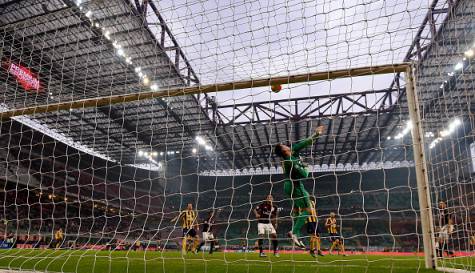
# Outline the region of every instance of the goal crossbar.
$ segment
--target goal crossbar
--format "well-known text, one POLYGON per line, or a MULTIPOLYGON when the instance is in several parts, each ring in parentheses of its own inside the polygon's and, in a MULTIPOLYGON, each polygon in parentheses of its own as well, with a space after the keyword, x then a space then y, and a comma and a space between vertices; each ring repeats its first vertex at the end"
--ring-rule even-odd
POLYGON ((170 88, 154 91, 139 92, 128 94, 114 95, 90 98, 72 101, 54 103, 43 105, 38 105, 20 108, 4 111, 0 113, 0 119, 5 120, 15 116, 28 115, 74 109, 93 107, 98 107, 115 104, 144 100, 156 98, 189 95, 218 92, 269 86, 281 84, 292 84, 305 82, 309 82, 342 78, 363 76, 383 74, 405 72, 410 67, 410 63, 401 63, 387 65, 362 67, 356 68, 291 75, 270 78, 254 79, 242 81, 193 86, 186 87, 170 88))

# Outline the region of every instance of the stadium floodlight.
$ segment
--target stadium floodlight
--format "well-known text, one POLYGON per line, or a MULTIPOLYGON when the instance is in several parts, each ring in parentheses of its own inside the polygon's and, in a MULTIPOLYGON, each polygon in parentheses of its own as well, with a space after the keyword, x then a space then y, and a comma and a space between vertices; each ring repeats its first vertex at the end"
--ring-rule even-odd
POLYGON ((149 78, 145 75, 143 78, 143 83, 144 85, 148 85, 150 82, 149 78))
MULTIPOLYGON (((454 118, 449 124, 446 129, 442 130, 439 134, 440 136, 435 139, 430 143, 429 148, 431 149, 435 147, 439 142, 443 140, 443 138, 447 137, 454 133, 459 126, 462 125, 462 121, 458 118, 454 118)), ((432 135, 433 136, 434 136, 433 132, 432 135)))
POLYGON ((462 123, 460 119, 457 118, 453 120, 449 126, 449 127, 454 128, 455 128, 461 125, 462 123))
POLYGON ((411 121, 408 121, 404 129, 399 133, 395 136, 394 135, 394 139, 400 139, 402 138, 409 133, 413 126, 411 121))
POLYGON ((437 138, 431 142, 431 144, 429 146, 430 149, 433 149, 437 144, 438 143, 443 139, 440 137, 437 138))
POLYGON ((144 152, 141 150, 139 150, 138 155, 140 156, 144 156, 144 152))
POLYGON ((159 89, 158 85, 155 83, 151 85, 150 88, 152 91, 158 91, 159 89))
POLYGON ((163 156, 164 154, 164 152, 160 152, 160 156, 163 156))
POLYGON ((95 27, 100 28, 100 24, 97 22, 93 25, 95 25, 95 27))
POLYGON ((76 0, 75 2, 76 6, 80 6, 82 4, 82 0, 76 0))
POLYGON ((465 56, 469 58, 473 57, 475 53, 473 49, 471 49, 467 50, 464 54, 465 56))
POLYGON ((209 145, 205 145, 205 149, 209 151, 213 151, 213 148, 209 145))
POLYGON ((137 73, 141 72, 141 67, 135 67, 134 71, 137 73))
POLYGON ((87 18, 91 18, 92 14, 93 14, 91 10, 88 10, 85 14, 85 15, 87 18))
POLYGON ((154 151, 153 153, 152 151, 152 156, 155 157, 159 156, 158 155, 158 152, 154 151))
POLYGON ((104 37, 109 40, 111 39, 110 34, 110 30, 109 32, 108 30, 104 32, 104 37))
POLYGON ((196 140, 198 144, 202 145, 206 145, 206 141, 200 136, 196 136, 195 139, 196 140))
POLYGON ((123 49, 122 48, 118 48, 117 51, 117 55, 122 56, 124 56, 125 53, 123 49))
POLYGON ((193 154, 196 154, 197 153, 197 149, 195 148, 193 148, 192 151, 193 154))
POLYGON ((391 137, 389 136, 388 135, 387 140, 391 140, 391 137))
POLYGON ((455 133, 456 128, 460 126, 463 123, 457 118, 450 123, 449 122, 448 128, 440 132, 440 134, 443 138, 444 137, 451 135, 454 131, 455 133))

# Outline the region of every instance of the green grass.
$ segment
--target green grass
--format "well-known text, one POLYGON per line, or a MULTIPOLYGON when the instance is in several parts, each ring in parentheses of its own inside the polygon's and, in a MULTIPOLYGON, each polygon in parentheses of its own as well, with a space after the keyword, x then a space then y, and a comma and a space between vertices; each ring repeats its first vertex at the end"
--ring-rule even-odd
MULTIPOLYGON (((271 257, 267 258, 259 258, 256 253, 225 253, 217 252, 212 255, 206 254, 195 255, 191 254, 183 257, 177 252, 128 252, 122 251, 110 252, 106 251, 60 250, 38 250, 14 249, 12 250, 0 250, 0 268, 56 272, 99 273, 105 272, 118 273, 186 272, 197 273, 205 272, 214 273, 220 272, 233 273, 263 273, 268 272, 281 273, 296 272, 294 273, 315 272, 323 273, 327 272, 364 273, 391 272, 395 273, 416 272, 436 272, 432 270, 425 270, 422 257, 407 257, 356 255, 351 255, 346 257, 338 256, 327 256, 314 259, 308 255, 300 254, 286 254, 278 258, 271 257)), ((452 266, 464 268, 461 264, 469 264, 475 270, 475 257, 454 259, 452 266)))

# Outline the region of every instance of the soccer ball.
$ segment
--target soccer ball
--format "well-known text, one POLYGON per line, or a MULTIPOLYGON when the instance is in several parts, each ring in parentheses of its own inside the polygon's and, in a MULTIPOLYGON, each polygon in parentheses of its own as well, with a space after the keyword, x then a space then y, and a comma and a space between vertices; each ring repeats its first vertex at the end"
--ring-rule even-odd
POLYGON ((274 84, 276 85, 271 85, 271 88, 272 92, 277 93, 281 91, 282 89, 282 85, 278 84, 274 84))

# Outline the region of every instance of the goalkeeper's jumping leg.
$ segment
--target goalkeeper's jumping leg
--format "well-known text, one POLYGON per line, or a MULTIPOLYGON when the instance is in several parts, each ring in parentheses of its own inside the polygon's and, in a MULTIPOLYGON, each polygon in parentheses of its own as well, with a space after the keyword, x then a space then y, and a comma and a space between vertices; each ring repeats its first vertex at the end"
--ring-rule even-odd
POLYGON ((311 214, 310 198, 308 192, 304 189, 301 183, 297 189, 293 184, 292 187, 292 191, 290 196, 293 198, 293 219, 294 221, 292 230, 288 234, 291 239, 296 246, 303 248, 306 248, 302 241, 300 241, 302 227, 304 226, 307 219, 311 214))

